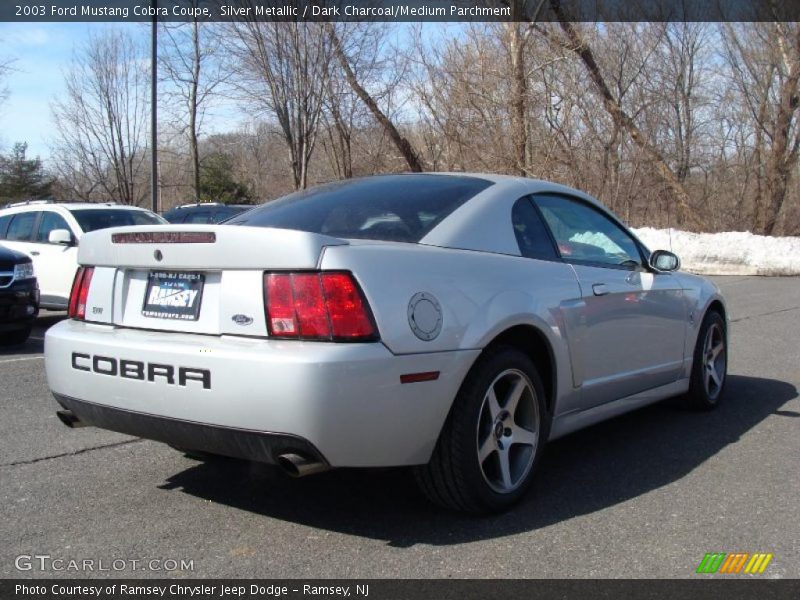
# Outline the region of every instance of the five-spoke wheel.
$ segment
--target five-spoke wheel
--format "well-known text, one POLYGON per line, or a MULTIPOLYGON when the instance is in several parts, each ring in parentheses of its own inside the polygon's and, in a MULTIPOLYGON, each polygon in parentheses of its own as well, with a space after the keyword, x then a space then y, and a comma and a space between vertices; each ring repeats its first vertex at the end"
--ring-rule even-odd
POLYGON ((686 396, 686 402, 690 408, 701 410, 709 410, 715 408, 719 401, 724 388, 727 371, 727 330, 725 320, 718 312, 711 310, 706 314, 699 330, 693 360, 689 391, 686 396))
POLYGON ((704 386, 709 398, 716 399, 721 393, 726 373, 727 364, 726 363, 725 335, 721 326, 717 323, 713 323, 708 329, 706 334, 703 353, 704 366, 704 386))
POLYGON ((463 383, 442 431, 430 462, 415 469, 416 478, 423 492, 433 501, 449 508, 476 513, 504 510, 521 498, 532 478, 540 452, 549 432, 549 416, 546 409, 545 393, 537 368, 525 353, 506 345, 488 349, 474 366, 463 383))
POLYGON ((517 369, 507 369, 497 376, 485 392, 477 427, 477 443, 478 459, 483 477, 492 489, 499 493, 511 492, 524 481, 531 468, 537 444, 540 417, 534 388, 527 376, 517 369))

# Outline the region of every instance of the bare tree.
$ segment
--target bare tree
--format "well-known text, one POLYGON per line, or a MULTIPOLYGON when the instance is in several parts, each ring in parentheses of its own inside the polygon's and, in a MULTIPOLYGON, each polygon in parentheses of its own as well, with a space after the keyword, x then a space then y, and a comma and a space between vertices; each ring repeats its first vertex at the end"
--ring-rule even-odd
POLYGON ((0 106, 8 99, 10 92, 6 81, 13 70, 13 65, 15 61, 13 58, 0 58, 0 106))
POLYGON ((325 138, 322 144, 323 149, 328 156, 338 179, 347 179, 353 177, 353 154, 352 150, 353 138, 353 132, 357 118, 358 108, 354 102, 349 101, 349 87, 347 82, 333 72, 329 80, 325 98, 323 117, 325 124, 325 138))
POLYGON ((798 124, 798 110, 800 103, 800 24, 778 22, 726 27, 724 39, 728 64, 738 97, 746 107, 753 136, 754 167, 757 171, 757 193, 755 197, 752 226, 755 231, 769 235, 775 232, 784 207, 793 173, 797 169, 800 146, 800 128, 798 124))
MULTIPOLYGON (((163 170, 168 203, 181 202, 185 189, 196 186, 202 156, 224 156, 227 171, 261 201, 314 182, 385 171, 430 169, 499 172, 546 178, 584 189, 601 199, 633 225, 668 226, 676 223, 686 228, 710 230, 750 228, 762 233, 800 233, 800 121, 800 25, 782 22, 729 24, 673 23, 605 23, 594 27, 571 22, 535 23, 527 12, 515 23, 473 23, 456 28, 430 23, 417 27, 415 38, 395 61, 389 48, 388 24, 275 23, 187 24, 165 30, 162 63, 178 127, 166 127, 161 138, 163 170), (216 40, 222 38, 233 98, 250 117, 237 131, 200 137, 209 98, 222 89, 215 67, 216 40), (215 38, 205 33, 218 25, 227 35, 215 38)), ((96 69, 74 67, 71 86, 54 111, 62 133, 56 150, 63 185, 86 198, 109 198, 123 169, 114 155, 144 159, 142 124, 138 138, 106 116, 108 105, 121 114, 142 114, 144 102, 131 111, 98 92, 96 69), (113 138, 139 139, 135 151, 108 144, 104 135, 117 131, 113 138)), ((529 6, 561 7, 559 0, 533 0, 529 6)), ((145 168, 129 179, 143 192, 145 168)), ((114 59, 111 64, 147 64, 114 59)))
POLYGON ((58 170, 67 182, 75 182, 74 192, 83 197, 117 201, 124 204, 139 205, 144 199, 147 189, 142 180, 146 166, 147 102, 147 68, 142 49, 131 36, 120 30, 111 30, 90 37, 86 44, 75 52, 70 69, 65 75, 65 92, 51 105, 57 138, 54 153, 58 170))
POLYGON ((341 37, 331 23, 325 23, 326 29, 331 37, 334 53, 349 85, 369 110, 386 132, 412 172, 423 172, 423 165, 417 153, 409 141, 402 135, 389 117, 379 106, 375 99, 360 82, 353 66, 354 59, 349 56, 341 37))
POLYGON ((528 128, 529 76, 526 50, 534 30, 529 22, 524 22, 523 16, 527 16, 530 21, 535 22, 543 2, 539 0, 532 14, 526 13, 527 3, 519 2, 512 2, 512 12, 513 20, 503 25, 504 40, 507 50, 511 83, 510 109, 511 132, 514 162, 513 173, 523 176, 530 174, 529 163, 528 128))
POLYGON ((276 118, 290 154, 294 187, 300 189, 307 187, 310 161, 316 145, 323 106, 329 80, 333 45, 329 31, 323 25, 312 23, 270 23, 245 20, 230 24, 229 68, 235 72, 235 85, 243 105, 258 113, 276 118))
MULTIPOLYGON (((592 82, 594 88, 599 95, 605 109, 618 127, 627 133, 640 150, 654 166, 655 171, 672 193, 677 209, 679 223, 689 225, 702 230, 704 226, 692 207, 690 198, 683 184, 657 147, 653 143, 643 132, 632 117, 627 113, 607 83, 592 49, 576 27, 569 19, 562 7, 560 0, 550 0, 550 5, 566 38, 557 41, 560 45, 573 51, 584 66, 592 82)), ((557 39, 552 35, 550 39, 557 39)))
MULTIPOLYGON (((164 34, 159 58, 165 80, 169 83, 164 94, 169 101, 167 105, 174 110, 179 132, 187 137, 190 162, 192 195, 195 201, 200 200, 200 157, 198 141, 207 109, 227 77, 218 59, 222 39, 213 23, 200 23, 196 18, 184 23, 162 23, 164 34)), ((195 8, 201 0, 189 0, 195 8)))
POLYGON ((424 140, 430 154, 430 161, 437 170, 478 170, 502 172, 513 170, 516 166, 511 142, 510 87, 509 61, 497 27, 487 24, 470 24, 463 40, 435 39, 430 33, 430 26, 426 26, 417 32, 415 44, 411 52, 417 67, 413 88, 420 106, 420 119, 424 126, 424 140))
POLYGON ((700 23, 669 23, 664 31, 663 49, 659 56, 660 60, 653 66, 650 80, 653 87, 652 94, 664 104, 661 127, 667 144, 672 147, 673 168, 679 181, 686 182, 695 161, 694 153, 699 151, 699 136, 702 132, 703 125, 702 112, 708 100, 702 96, 701 80, 711 76, 705 51, 708 44, 708 25, 700 23))

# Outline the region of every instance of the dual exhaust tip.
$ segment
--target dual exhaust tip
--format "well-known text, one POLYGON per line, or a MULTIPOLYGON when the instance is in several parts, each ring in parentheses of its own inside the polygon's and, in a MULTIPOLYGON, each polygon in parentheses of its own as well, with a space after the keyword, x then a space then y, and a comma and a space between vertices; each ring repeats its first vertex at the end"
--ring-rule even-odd
POLYGON ((317 460, 300 455, 296 453, 284 453, 277 456, 277 464, 286 473, 290 476, 296 478, 325 471, 329 469, 327 465, 317 460))
MULTIPOLYGON (((279 467, 291 477, 297 478, 325 471, 329 469, 327 465, 321 461, 310 458, 297 453, 289 452, 280 454, 276 457, 276 461, 279 467)), ((73 429, 89 426, 86 422, 81 421, 72 411, 64 409, 56 412, 58 419, 66 426, 73 429)))

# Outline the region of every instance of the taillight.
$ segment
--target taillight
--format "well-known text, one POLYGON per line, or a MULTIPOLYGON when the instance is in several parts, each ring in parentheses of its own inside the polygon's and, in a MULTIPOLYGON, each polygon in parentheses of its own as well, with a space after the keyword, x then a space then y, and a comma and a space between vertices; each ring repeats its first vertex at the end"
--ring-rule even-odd
POLYGON ((369 341, 378 339, 377 331, 371 312, 357 283, 350 272, 276 272, 264 274, 265 308, 269 336, 281 338, 338 341, 369 341))
POLYGON ((348 338, 348 339, 371 336, 375 334, 372 318, 367 309, 359 288, 351 274, 347 273, 323 273, 321 277, 327 304, 331 327, 335 337, 348 338))
POLYGON ((79 267, 74 278, 69 299, 68 317, 81 320, 85 319, 86 305, 89 290, 93 274, 94 267, 79 267))

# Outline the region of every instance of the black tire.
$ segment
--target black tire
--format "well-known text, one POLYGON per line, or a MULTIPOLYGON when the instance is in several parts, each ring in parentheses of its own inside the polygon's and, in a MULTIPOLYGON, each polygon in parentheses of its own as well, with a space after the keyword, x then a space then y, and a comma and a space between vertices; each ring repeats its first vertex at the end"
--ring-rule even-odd
MULTIPOLYGON (((515 348, 502 346, 490 350, 474 365, 460 388, 428 464, 414 468, 415 478, 422 492, 433 502, 448 509, 477 514, 499 512, 507 509, 521 499, 530 483, 549 432, 550 419, 546 409, 544 389, 538 371, 529 357, 515 348), (512 377, 509 387, 518 381, 531 384, 522 394, 513 415, 505 410, 505 421, 499 418, 488 422, 490 433, 486 434, 487 405, 485 401, 491 385, 494 390, 504 382, 503 377, 512 377), (505 445, 508 458, 506 464, 514 467, 511 461, 516 460, 518 478, 512 489, 498 490, 503 484, 497 481, 493 484, 488 476, 493 465, 499 474, 502 452, 494 449, 482 461, 478 458, 482 437, 501 448, 505 445), (504 437, 511 429, 502 427, 510 416, 516 431, 526 435, 536 434, 534 442, 519 444, 504 437), (529 427, 521 427, 517 420, 524 411, 529 427), (532 426, 535 405, 536 425, 532 426)), ((495 405, 503 408, 499 399, 495 405)))
POLYGON ((727 379, 727 364, 728 352, 727 329, 725 320, 717 311, 711 310, 705 316, 700 328, 693 356, 692 369, 690 379, 690 387, 684 398, 684 405, 691 410, 702 411, 707 411, 715 409, 721 401, 727 379), (709 358, 708 347, 710 333, 714 340, 720 341, 723 345, 722 349, 714 360, 714 371, 718 380, 710 376, 708 362, 709 358))
POLYGON ((29 326, 22 329, 9 332, 7 332, 0 337, 0 345, 5 346, 20 345, 26 342, 31 333, 32 328, 29 326))

